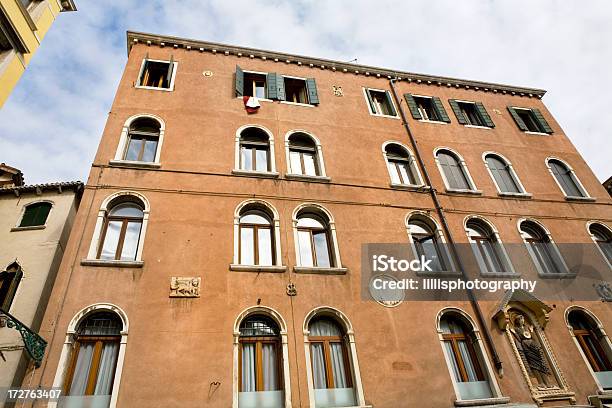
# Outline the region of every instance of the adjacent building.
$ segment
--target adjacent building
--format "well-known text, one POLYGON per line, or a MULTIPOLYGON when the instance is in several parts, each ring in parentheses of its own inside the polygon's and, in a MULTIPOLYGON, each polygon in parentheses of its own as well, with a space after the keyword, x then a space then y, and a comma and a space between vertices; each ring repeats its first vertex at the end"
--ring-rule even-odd
POLYGON ((606 333, 612 326, 610 274, 612 231, 612 200, 543 103, 544 90, 420 74, 174 37, 128 32, 128 60, 112 106, 39 334, 49 342, 45 361, 21 385, 26 388, 60 386, 65 396, 48 406, 145 407, 480 407, 602 406, 612 392, 612 346, 606 333), (591 248, 589 296, 571 300, 556 294, 543 299, 519 291, 494 299, 391 301, 364 296, 362 245, 368 243, 409 243, 413 256, 426 255, 435 260, 432 277, 473 275, 514 280, 530 277, 571 284, 583 271, 569 261, 573 244, 591 248), (454 247, 462 245, 477 249, 465 260, 454 247))
POLYGON ((0 108, 4 104, 23 73, 41 42, 60 12, 69 11, 76 11, 74 0, 0 0, 0 108))
MULTIPOLYGON (((37 335, 68 240, 83 189, 82 182, 72 182, 25 185, 21 171, 1 163, 0 169, 0 386, 19 388, 27 372, 31 373, 40 362, 46 344, 37 335)), ((2 397, 0 407, 4 402, 2 397)))

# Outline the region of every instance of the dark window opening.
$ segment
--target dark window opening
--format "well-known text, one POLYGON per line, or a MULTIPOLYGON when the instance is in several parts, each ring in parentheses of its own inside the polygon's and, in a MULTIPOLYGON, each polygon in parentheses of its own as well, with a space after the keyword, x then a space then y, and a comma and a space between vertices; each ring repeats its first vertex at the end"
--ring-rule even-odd
POLYGON ((308 100, 306 84, 306 80, 284 77, 284 82, 286 98, 286 101, 297 103, 301 103, 308 104, 308 100))
POLYGON ((432 98, 424 97, 420 97, 414 96, 414 99, 417 105, 419 112, 424 120, 435 121, 440 121, 439 116, 433 104, 432 98))
POLYGON ((171 62, 156 61, 146 60, 143 69, 140 80, 140 86, 144 86, 151 87, 169 89, 172 72, 171 62))
POLYGON ((515 109, 517 114, 523 121, 529 132, 535 132, 544 133, 543 129, 539 125, 532 111, 523 109, 515 109))
POLYGON ((466 120, 468 125, 479 126, 486 126, 483 119, 478 112, 475 104, 468 102, 457 102, 458 105, 466 120))
POLYGON ((266 98, 266 86, 267 88, 266 79, 266 75, 246 72, 244 74, 244 96, 253 96, 259 98, 266 98))
POLYGON ((45 225, 48 215, 52 206, 50 203, 44 202, 36 203, 27 206, 19 226, 22 227, 40 226, 45 225))
POLYGON ((370 106, 372 113, 377 115, 396 116, 395 110, 389 96, 388 92, 384 91, 370 90, 368 88, 367 92, 369 97, 370 106))

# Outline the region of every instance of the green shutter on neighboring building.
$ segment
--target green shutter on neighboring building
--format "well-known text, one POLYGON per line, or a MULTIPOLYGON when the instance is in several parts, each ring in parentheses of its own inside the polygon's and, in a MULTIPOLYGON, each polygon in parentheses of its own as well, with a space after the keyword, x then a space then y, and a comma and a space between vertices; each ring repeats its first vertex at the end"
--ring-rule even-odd
POLYGON ((440 121, 444 122, 449 123, 451 122, 450 118, 447 113, 439 97, 432 97, 433 106, 437 113, 440 121))
POLYGON ((486 126, 492 128, 496 127, 495 126, 495 125, 485 108, 483 104, 481 102, 477 102, 475 103, 478 113, 486 126))
POLYGON ((452 99, 449 99, 449 102, 454 113, 457 118, 458 122, 459 123, 465 125, 468 123, 456 100, 452 99))
POLYGON ((308 94, 308 100, 310 104, 314 104, 315 105, 319 104, 319 98, 318 96, 316 82, 314 78, 307 78, 306 81, 306 86, 308 94))
POLYGON ((411 94, 407 93, 405 95, 404 93, 404 98, 411 113, 413 118, 417 120, 423 119, 422 118, 422 116, 419 110, 415 100, 413 96, 411 94))
POLYGON ((532 111, 535 117, 544 133, 550 134, 554 132, 539 110, 535 108, 532 108, 532 111))

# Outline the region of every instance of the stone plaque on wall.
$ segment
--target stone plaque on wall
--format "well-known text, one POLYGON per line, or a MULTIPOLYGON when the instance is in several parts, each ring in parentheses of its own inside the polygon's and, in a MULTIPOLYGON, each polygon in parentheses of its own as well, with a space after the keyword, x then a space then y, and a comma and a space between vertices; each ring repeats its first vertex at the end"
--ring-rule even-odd
POLYGON ((176 297, 187 298, 200 297, 201 277, 171 277, 170 290, 170 297, 176 297))

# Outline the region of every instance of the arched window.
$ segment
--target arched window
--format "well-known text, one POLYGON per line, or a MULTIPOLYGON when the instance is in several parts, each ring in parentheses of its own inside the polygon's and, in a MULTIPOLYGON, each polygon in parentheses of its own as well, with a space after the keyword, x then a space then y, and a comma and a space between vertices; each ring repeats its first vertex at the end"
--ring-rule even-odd
POLYGON ((596 244, 604 257, 607 260, 608 264, 612 266, 612 232, 609 228, 602 224, 596 223, 591 223, 588 229, 591 236, 593 240, 596 244))
POLYGON ((423 257, 427 260, 431 260, 429 267, 435 272, 448 271, 452 270, 449 260, 449 256, 444 246, 443 235, 433 220, 423 215, 416 214, 409 217, 407 225, 409 236, 415 254, 415 258, 419 259, 423 257))
POLYGON ((283 407, 283 402, 282 382, 283 376, 281 341, 279 326, 270 318, 263 315, 251 315, 240 323, 239 352, 239 407, 283 407))
POLYGON ((273 171, 272 166, 272 161, 270 149, 270 140, 269 136, 263 129, 256 127, 248 127, 241 131, 239 144, 240 150, 240 170, 262 172, 269 172, 273 171))
POLYGON ((509 259, 497 234, 489 224, 478 218, 470 218, 466 223, 466 231, 474 253, 480 268, 483 273, 495 273, 512 272, 509 259))
POLYGON ((138 203, 131 201, 118 203, 112 207, 106 216, 101 240, 98 252, 98 259, 109 260, 133 261, 137 259, 137 254, 140 240, 144 214, 142 206, 138 203))
POLYGON ((572 334, 583 356, 587 361, 597 381, 603 390, 612 390, 612 352, 609 339, 601 329, 599 324, 590 316, 580 309, 572 309, 567 316, 567 320, 571 328, 572 334))
POLYGON ((441 317, 439 323, 439 335, 443 345, 446 358, 460 400, 469 400, 491 398, 494 394, 491 382, 492 378, 480 340, 475 331, 473 325, 459 314, 454 312, 444 312, 441 317))
POLYGON ((4 271, 0 272, 0 309, 9 312, 17 291, 18 287, 23 276, 23 273, 20 266, 16 261, 11 264, 4 271))
POLYGON ((298 215, 297 222, 297 232, 299 251, 298 262, 300 266, 315 267, 334 267, 333 244, 330 235, 330 230, 328 221, 322 215, 308 212, 304 212, 298 215))
POLYGON ((239 258, 239 263, 243 265, 258 265, 269 266, 275 264, 275 250, 273 224, 272 217, 263 210, 259 209, 251 209, 245 211, 240 215, 239 226, 240 243, 239 258))
POLYGON ((79 324, 76 333, 72 354, 64 382, 64 394, 69 397, 71 403, 76 405, 77 401, 84 405, 93 404, 98 407, 108 407, 110 403, 120 346, 121 334, 123 327, 121 319, 113 312, 93 312, 79 324))
POLYGON ((144 162, 152 163, 157 161, 156 158, 160 136, 160 132, 161 124, 156 120, 149 117, 142 117, 135 120, 130 124, 127 136, 127 141, 124 153, 122 159, 127 161, 144 162))
POLYGON ((538 271, 542 275, 549 275, 554 274, 567 273, 567 269, 557 248, 551 240, 549 234, 540 225, 533 221, 525 220, 519 223, 520 232, 529 253, 538 271))
POLYGON ((525 193, 512 167, 512 165, 500 156, 495 154, 487 154, 485 157, 485 161, 488 169, 500 193, 525 193))
POLYGON ((399 185, 421 185, 422 183, 418 175, 416 165, 409 151, 398 143, 388 143, 384 148, 385 157, 392 184, 399 185))
POLYGON ((573 170, 568 165, 557 159, 549 159, 547 162, 549 169, 562 190, 567 197, 588 197, 588 195, 582 187, 573 170))
POLYGON ((288 157, 289 161, 288 165, 290 174, 308 176, 324 176, 320 148, 313 138, 305 133, 299 132, 291 134, 288 138, 288 157))
POLYGON ((446 185, 447 189, 454 190, 475 190, 474 184, 471 180, 464 163, 460 157, 455 153, 449 150, 441 149, 436 152, 436 160, 446 185))
POLYGON ((315 317, 310 321, 308 329, 309 333, 308 339, 310 346, 310 355, 316 407, 342 407, 355 406, 356 402, 353 381, 352 369, 348 352, 346 335, 340 325, 333 319, 326 317, 315 317))
POLYGON ((27 205, 26 207, 19 225, 19 227, 23 227, 44 226, 49 214, 52 207, 52 204, 48 202, 38 202, 27 205))

